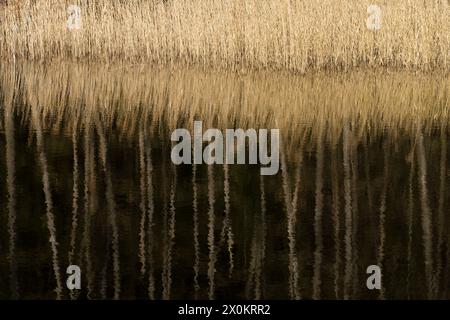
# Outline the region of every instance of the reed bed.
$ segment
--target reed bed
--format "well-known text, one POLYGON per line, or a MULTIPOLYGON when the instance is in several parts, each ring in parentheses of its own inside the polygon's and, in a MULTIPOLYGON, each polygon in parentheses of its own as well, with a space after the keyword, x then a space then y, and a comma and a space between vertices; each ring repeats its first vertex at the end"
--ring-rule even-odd
POLYGON ((143 0, 139 1, 109 0, 92 1, 88 0, 10 0, 0 6, 0 58, 10 60, 24 58, 37 61, 45 61, 62 58, 105 62, 120 61, 141 62, 164 65, 179 63, 238 71, 250 69, 285 70, 301 73, 319 69, 342 70, 358 67, 375 67, 418 70, 450 69, 450 5, 448 0, 425 1, 421 0, 349 0, 345 1, 337 0, 203 0, 143 0), (381 8, 381 27, 378 31, 367 28, 368 7, 373 3, 381 8), (78 31, 67 28, 68 5, 78 5, 81 10, 81 27, 78 31))

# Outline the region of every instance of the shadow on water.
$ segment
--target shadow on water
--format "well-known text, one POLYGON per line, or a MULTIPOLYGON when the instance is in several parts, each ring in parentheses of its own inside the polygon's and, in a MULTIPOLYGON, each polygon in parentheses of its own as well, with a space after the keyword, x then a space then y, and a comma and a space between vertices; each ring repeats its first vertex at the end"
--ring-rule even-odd
POLYGON ((37 65, 0 65, 0 231, 0 298, 97 299, 223 299, 228 298, 271 299, 336 299, 449 298, 450 231, 448 186, 450 171, 448 164, 450 104, 450 78, 440 75, 379 74, 359 72, 337 75, 294 76, 275 74, 213 74, 199 70, 168 70, 139 66, 117 67, 79 64, 37 65), (279 128, 281 136, 280 169, 277 175, 261 176, 259 165, 174 165, 170 159, 170 132, 177 127, 192 129, 194 120, 203 120, 205 128, 279 128), (65 285, 67 265, 78 264, 82 271, 82 290, 70 292, 65 285), (367 267, 375 264, 382 268, 382 290, 367 290, 367 267))

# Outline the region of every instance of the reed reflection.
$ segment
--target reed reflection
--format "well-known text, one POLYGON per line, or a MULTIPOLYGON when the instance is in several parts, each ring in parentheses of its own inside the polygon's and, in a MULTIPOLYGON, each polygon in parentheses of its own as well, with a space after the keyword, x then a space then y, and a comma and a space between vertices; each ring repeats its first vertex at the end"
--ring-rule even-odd
POLYGON ((450 255, 448 205, 449 94, 448 77, 428 85, 425 76, 407 81, 397 75, 378 76, 376 85, 357 74, 344 77, 293 78, 285 79, 266 75, 237 77, 227 74, 215 76, 198 71, 150 72, 144 67, 135 72, 126 69, 121 75, 96 66, 68 65, 58 70, 49 65, 44 74, 41 66, 23 65, 10 68, 2 65, 0 123, 1 179, 6 201, 0 203, 0 211, 7 212, 2 241, 10 248, 0 264, 7 271, 9 289, 0 288, 1 298, 129 299, 236 298, 342 299, 449 298, 447 269, 450 255), (171 129, 199 118, 218 127, 279 127, 282 133, 281 172, 274 176, 261 176, 256 165, 198 165, 174 166, 170 160, 170 147, 167 143, 171 129), (83 272, 83 290, 69 293, 65 288, 65 266, 78 263, 83 272), (365 288, 365 269, 372 264, 378 264, 383 272, 382 291, 370 291, 365 288), (27 266, 37 268, 44 279, 34 279, 27 266), (30 247, 28 237, 46 246, 30 247), (32 222, 26 222, 30 207, 33 203, 32 222), (86 81, 73 81, 73 74, 86 81), (409 107, 415 105, 413 120, 409 107), (42 195, 23 190, 40 190, 42 195))

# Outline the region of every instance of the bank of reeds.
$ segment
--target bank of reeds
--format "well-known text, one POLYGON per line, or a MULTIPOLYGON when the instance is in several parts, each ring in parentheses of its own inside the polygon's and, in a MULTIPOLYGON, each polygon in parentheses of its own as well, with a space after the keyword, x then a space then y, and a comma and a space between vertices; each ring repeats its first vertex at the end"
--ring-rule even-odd
POLYGON ((11 60, 23 58, 39 61, 46 61, 57 58, 110 62, 114 60, 153 63, 164 65, 176 63, 191 64, 236 70, 249 69, 277 69, 301 72, 320 69, 345 70, 356 67, 376 67, 419 70, 450 69, 450 6, 448 0, 376 0, 301 0, 146 0, 136 1, 114 0, 9 0, 0 5, 0 58, 11 60), (367 7, 373 3, 381 8, 381 29, 371 31, 366 24, 369 15, 367 7), (73 31, 67 27, 69 5, 78 5, 81 10, 81 28, 73 31))

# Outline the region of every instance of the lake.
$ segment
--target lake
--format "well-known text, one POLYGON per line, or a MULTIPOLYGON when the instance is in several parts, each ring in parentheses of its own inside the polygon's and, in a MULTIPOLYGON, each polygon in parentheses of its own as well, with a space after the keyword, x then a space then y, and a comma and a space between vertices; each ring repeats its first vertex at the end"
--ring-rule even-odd
POLYGON ((19 61, 14 64, 0 64, 0 299, 411 299, 450 299, 450 206, 450 130, 450 75, 440 73, 427 74, 389 71, 358 70, 346 73, 319 73, 303 76, 280 73, 232 73, 174 66, 170 69, 140 65, 61 63, 37 64, 19 61), (280 169, 277 175, 263 176, 256 164, 174 165, 171 160, 171 132, 178 127, 191 130, 195 120, 203 121, 203 128, 280 129, 280 169), (82 272, 82 289, 71 293, 66 287, 68 265, 78 265, 82 272), (382 290, 369 290, 366 285, 367 267, 378 265, 382 272, 382 290))

